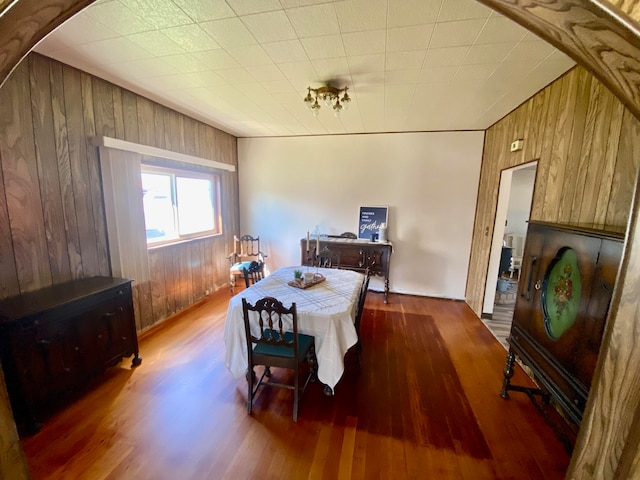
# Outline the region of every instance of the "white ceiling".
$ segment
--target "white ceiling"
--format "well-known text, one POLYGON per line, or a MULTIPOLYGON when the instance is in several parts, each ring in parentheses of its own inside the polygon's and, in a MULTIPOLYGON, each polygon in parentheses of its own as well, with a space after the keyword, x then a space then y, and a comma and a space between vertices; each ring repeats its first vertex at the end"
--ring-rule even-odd
POLYGON ((240 137, 307 135, 383 132, 485 129, 574 65, 568 57, 513 22, 472 0, 100 0, 61 26, 38 45, 35 51, 103 78, 240 137), (302 100, 309 86, 318 87, 330 80, 337 87, 349 86, 350 108, 336 119, 326 106, 315 119, 302 100))

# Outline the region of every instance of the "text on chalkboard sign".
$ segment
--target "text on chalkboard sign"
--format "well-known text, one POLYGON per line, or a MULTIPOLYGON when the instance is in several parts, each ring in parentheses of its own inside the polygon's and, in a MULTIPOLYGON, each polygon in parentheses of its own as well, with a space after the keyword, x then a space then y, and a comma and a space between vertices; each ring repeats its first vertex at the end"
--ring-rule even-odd
POLYGON ((366 207, 360 207, 358 238, 369 239, 377 239, 381 228, 386 229, 388 218, 388 207, 384 206, 370 206, 366 207))

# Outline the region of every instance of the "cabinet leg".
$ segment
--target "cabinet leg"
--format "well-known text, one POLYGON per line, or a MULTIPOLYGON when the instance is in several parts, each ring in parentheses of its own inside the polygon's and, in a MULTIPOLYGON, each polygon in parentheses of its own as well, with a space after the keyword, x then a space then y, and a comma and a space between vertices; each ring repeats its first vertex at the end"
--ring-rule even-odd
POLYGON ((42 427, 43 423, 36 420, 33 416, 29 415, 27 420, 26 419, 22 425, 19 420, 17 425, 20 436, 28 436, 36 434, 42 427))
POLYGON ((142 359, 137 352, 136 352, 132 361, 131 367, 134 368, 138 366, 142 363, 142 359))
POLYGON ((384 297, 384 303, 387 304, 388 302, 389 285, 389 281, 388 277, 385 278, 384 297))
POLYGON ((513 366, 515 361, 515 356, 513 352, 509 350, 506 360, 505 365, 503 372, 504 377, 502 389, 500 392, 500 396, 505 399, 508 399, 509 397, 508 391, 510 386, 510 381, 514 374, 513 366))

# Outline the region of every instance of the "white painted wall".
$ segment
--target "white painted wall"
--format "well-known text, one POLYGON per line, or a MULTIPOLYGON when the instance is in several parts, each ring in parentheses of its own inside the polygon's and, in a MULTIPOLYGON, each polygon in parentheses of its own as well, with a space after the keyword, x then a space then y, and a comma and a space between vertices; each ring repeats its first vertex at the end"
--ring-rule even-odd
MULTIPOLYGON (((337 234, 347 231, 357 232, 359 207, 366 205, 389 205, 389 239, 395 248, 391 258, 390 288, 394 292, 460 299, 464 298, 484 136, 484 132, 431 132, 417 133, 238 139, 238 163, 241 234, 260 235, 262 247, 268 255, 268 268, 272 271, 285 265, 300 265, 300 240, 318 224, 321 233, 337 234)), ((371 288, 382 289, 382 281, 372 277, 371 288)))

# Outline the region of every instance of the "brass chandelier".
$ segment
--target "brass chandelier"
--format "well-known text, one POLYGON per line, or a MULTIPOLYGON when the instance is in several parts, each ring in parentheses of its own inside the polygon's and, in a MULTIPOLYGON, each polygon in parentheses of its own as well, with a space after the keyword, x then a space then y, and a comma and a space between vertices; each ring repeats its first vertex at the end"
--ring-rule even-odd
POLYGON ((316 118, 319 114, 321 106, 319 102, 324 102, 327 107, 332 107, 335 117, 339 117, 341 112, 348 109, 348 105, 351 100, 347 92, 348 86, 341 89, 328 85, 316 89, 314 88, 308 87, 308 93, 304 100, 306 105, 312 112, 316 118))

